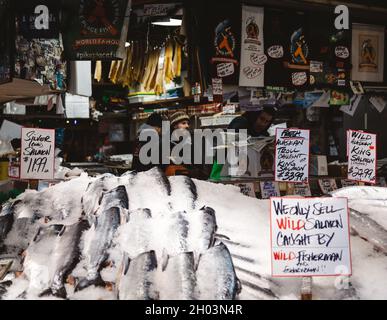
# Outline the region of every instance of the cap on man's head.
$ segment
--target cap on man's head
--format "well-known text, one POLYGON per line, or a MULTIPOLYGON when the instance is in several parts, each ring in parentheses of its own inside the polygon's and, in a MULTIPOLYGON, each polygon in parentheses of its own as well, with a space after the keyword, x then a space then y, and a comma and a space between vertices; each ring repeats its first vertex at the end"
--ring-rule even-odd
POLYGON ((161 115, 158 113, 152 113, 147 120, 147 124, 153 127, 157 127, 161 128, 162 127, 162 123, 163 119, 161 115))
POLYGON ((190 118, 189 117, 185 112, 180 111, 173 113, 170 117, 170 123, 171 127, 172 127, 182 121, 189 121, 190 118))

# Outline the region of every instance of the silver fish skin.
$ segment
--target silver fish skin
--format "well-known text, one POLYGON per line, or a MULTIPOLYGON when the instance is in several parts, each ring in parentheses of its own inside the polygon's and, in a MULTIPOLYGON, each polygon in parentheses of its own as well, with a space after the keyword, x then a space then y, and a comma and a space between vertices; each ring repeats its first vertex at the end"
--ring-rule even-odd
POLYGON ((46 295, 50 294, 65 299, 67 296, 65 285, 66 278, 71 272, 79 261, 80 257, 79 242, 83 231, 86 229, 87 225, 86 221, 82 221, 70 226, 63 226, 63 228, 55 240, 53 253, 50 259, 54 265, 53 274, 50 287, 47 291, 42 293, 41 295, 46 295))
POLYGON ((106 209, 110 208, 115 207, 126 209, 130 208, 129 207, 129 203, 128 196, 126 189, 126 187, 122 185, 119 186, 107 192, 104 192, 101 197, 100 202, 100 207, 106 209))
POLYGON ((189 215, 190 228, 188 238, 188 251, 193 251, 196 257, 203 253, 207 250, 213 245, 215 240, 215 236, 217 229, 216 215, 214 210, 209 207, 203 207, 202 209, 189 215), (194 219, 196 223, 192 223, 194 219))
POLYGON ((196 276, 197 280, 196 295, 197 299, 202 300, 234 300, 240 291, 240 283, 236 275, 231 255, 226 246, 222 242, 221 244, 216 245, 200 256, 196 276))
POLYGON ((107 252, 111 245, 116 232, 120 224, 120 208, 114 207, 107 210, 103 210, 95 219, 94 224, 88 232, 93 232, 91 239, 85 247, 83 253, 86 259, 87 276, 78 283, 75 290, 78 291, 93 285, 105 285, 100 275, 100 272, 102 265, 106 260, 108 256, 107 252))
POLYGON ((111 174, 104 174, 92 182, 90 182, 83 196, 81 201, 84 213, 86 216, 94 214, 98 209, 99 205, 99 201, 103 193, 109 191, 111 183, 108 182, 115 176, 111 174))
POLYGON ((360 212, 350 208, 350 225, 353 230, 361 237, 366 239, 385 254, 387 254, 387 230, 385 229, 379 224, 368 216, 360 212))
POLYGON ((189 228, 190 230, 188 214, 185 212, 175 212, 165 217, 165 223, 163 232, 165 233, 165 243, 163 243, 163 255, 174 256, 184 252, 189 252, 189 228))
POLYGON ((0 245, 2 244, 3 240, 4 240, 11 229, 13 224, 14 220, 13 204, 11 202, 7 202, 2 205, 2 208, 0 214, 0 245))
POLYGON ((133 211, 129 212, 129 221, 125 225, 121 226, 120 236, 116 238, 120 244, 122 250, 127 253, 129 258, 133 259, 142 253, 150 251, 151 241, 151 231, 152 215, 150 209, 140 209, 133 211))
POLYGON ((163 266, 163 272, 164 282, 168 288, 168 289, 160 293, 160 300, 195 300, 195 288, 196 282, 194 252, 185 252, 173 257, 168 257, 168 259, 165 266, 163 266))
POLYGON ((159 296, 154 283, 154 273, 157 268, 157 263, 156 256, 154 251, 150 251, 142 254, 132 260, 124 255, 122 269, 119 277, 117 289, 117 298, 120 300, 157 300, 159 296))

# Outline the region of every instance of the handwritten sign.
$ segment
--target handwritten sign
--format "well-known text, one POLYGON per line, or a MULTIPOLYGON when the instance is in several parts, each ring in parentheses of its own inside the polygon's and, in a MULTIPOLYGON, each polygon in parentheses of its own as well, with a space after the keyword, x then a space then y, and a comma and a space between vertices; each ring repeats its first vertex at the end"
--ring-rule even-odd
POLYGON ((280 196, 280 193, 279 186, 278 182, 270 181, 261 181, 260 184, 261 195, 262 199, 268 199, 272 197, 276 197, 280 196))
POLYGON ((310 183, 291 183, 287 184, 287 195, 295 195, 305 197, 310 197, 311 195, 311 190, 309 184, 310 183))
POLYGON ((345 179, 341 179, 341 184, 342 188, 347 187, 357 186, 359 185, 358 182, 351 180, 345 179))
POLYGON ((318 182, 320 188, 323 194, 327 194, 333 191, 338 189, 337 186, 335 179, 319 179, 318 182))
POLYGON ((305 199, 289 198, 271 198, 271 246, 272 277, 332 276, 352 274, 349 238, 349 225, 348 206, 346 198, 309 198, 305 199))
POLYGON ((217 73, 218 77, 222 78, 225 77, 229 76, 233 74, 234 74, 235 70, 234 65, 233 63, 221 63, 217 65, 217 73))
POLYGON ((254 183, 241 183, 237 186, 241 189, 241 193, 247 196, 256 198, 255 191, 255 187, 254 183))
POLYGON ((349 140, 348 170, 348 179, 351 180, 375 184, 376 182, 376 135, 364 132, 353 130, 349 130, 348 136, 349 140))
POLYGON ((276 145, 275 178, 276 181, 293 182, 307 182, 309 173, 309 140, 310 134, 309 130, 293 129, 283 129, 278 128, 276 131, 276 145))
POLYGON ((54 178, 54 163, 55 141, 55 130, 31 128, 22 128, 21 161, 21 179, 45 179, 49 180, 54 178))

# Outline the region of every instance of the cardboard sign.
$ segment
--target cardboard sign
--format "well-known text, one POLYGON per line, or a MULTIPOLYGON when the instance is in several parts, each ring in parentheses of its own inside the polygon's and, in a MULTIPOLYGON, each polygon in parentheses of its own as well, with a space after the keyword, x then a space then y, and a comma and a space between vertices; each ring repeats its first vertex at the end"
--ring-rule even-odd
POLYGON ((255 187, 254 183, 241 183, 237 186, 241 189, 241 193, 247 196, 255 198, 256 197, 255 192, 255 187))
POLYGON ((358 182, 346 179, 341 179, 341 184, 342 188, 346 187, 357 186, 359 185, 358 182))
POLYGON ((335 179, 320 179, 318 182, 320 188, 323 194, 328 194, 333 191, 338 189, 337 186, 335 179))
POLYGON ((41 180, 45 179, 50 180, 54 179, 55 130, 31 128, 22 128, 21 149, 21 169, 20 171, 21 179, 34 179, 41 180))
POLYGON ((271 246, 272 277, 332 276, 343 275, 351 275, 352 271, 349 232, 349 220, 347 198, 310 198, 306 199, 288 198, 271 198, 271 246))
POLYGON ((305 197, 310 197, 311 195, 311 190, 309 184, 310 183, 291 183, 287 184, 287 195, 295 195, 305 197))
POLYGON ((348 136, 349 140, 348 145, 349 145, 348 166, 348 179, 351 180, 369 183, 374 184, 376 183, 376 160, 377 162, 376 154, 376 134, 372 134, 364 132, 352 130, 349 130, 348 136))
POLYGON ((278 182, 270 181, 262 181, 264 182, 260 182, 260 186, 261 194, 262 199, 268 199, 272 197, 279 197, 280 195, 279 185, 278 182))
POLYGON ((275 174, 275 181, 294 182, 307 182, 309 174, 309 140, 310 134, 309 130, 293 129, 276 129, 275 174))

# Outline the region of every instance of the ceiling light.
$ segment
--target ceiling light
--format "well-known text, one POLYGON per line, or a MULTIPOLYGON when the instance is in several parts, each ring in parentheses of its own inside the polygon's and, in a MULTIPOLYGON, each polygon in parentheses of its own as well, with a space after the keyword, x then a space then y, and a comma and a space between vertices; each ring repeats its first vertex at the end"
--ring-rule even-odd
POLYGON ((182 24, 182 20, 180 19, 176 19, 170 18, 169 21, 164 21, 152 22, 153 25, 164 26, 181 26, 182 24))

